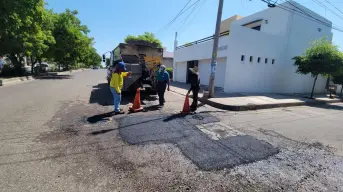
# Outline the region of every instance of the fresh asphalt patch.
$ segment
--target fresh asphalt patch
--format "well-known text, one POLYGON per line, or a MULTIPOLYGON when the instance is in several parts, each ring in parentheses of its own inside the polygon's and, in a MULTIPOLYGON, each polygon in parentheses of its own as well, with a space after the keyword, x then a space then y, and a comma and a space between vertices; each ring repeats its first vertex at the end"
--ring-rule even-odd
POLYGON ((174 114, 164 114, 162 113, 154 116, 142 114, 124 117, 120 120, 119 127, 119 132, 123 140, 134 145, 139 145, 153 143, 157 144, 166 143, 171 143, 179 147, 184 155, 188 158, 201 169, 206 170, 217 170, 225 168, 231 168, 238 165, 249 163, 265 159, 272 155, 278 153, 278 149, 268 143, 247 135, 241 136, 234 136, 225 138, 218 140, 213 140, 195 126, 198 125, 219 122, 219 119, 207 113, 190 115, 174 114))

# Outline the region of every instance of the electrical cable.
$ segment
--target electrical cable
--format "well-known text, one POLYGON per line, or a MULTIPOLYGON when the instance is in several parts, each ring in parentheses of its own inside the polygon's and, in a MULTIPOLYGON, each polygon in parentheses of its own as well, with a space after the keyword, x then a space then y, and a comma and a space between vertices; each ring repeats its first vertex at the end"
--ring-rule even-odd
MULTIPOLYGON (((302 17, 314 22, 318 23, 331 28, 338 31, 343 32, 343 30, 337 27, 330 23, 328 23, 319 19, 314 17, 295 5, 288 1, 286 1, 294 7, 298 9, 298 10, 293 9, 289 7, 285 6, 281 4, 276 4, 277 7, 289 12, 290 12, 302 17)), ((267 0, 260 0, 268 4, 270 4, 271 3, 267 0)))
POLYGON ((330 12, 343 20, 343 17, 338 14, 331 9, 326 6, 326 5, 321 2, 317 0, 311 0, 313 1, 320 5, 324 8, 330 11, 330 12))
POLYGON ((208 1, 209 0, 204 0, 201 5, 200 4, 198 10, 194 15, 194 17, 190 20, 186 26, 182 31, 185 31, 190 25, 194 20, 199 12, 200 9, 201 11, 201 9, 208 1))
POLYGON ((201 0, 198 0, 191 5, 186 9, 185 9, 187 6, 192 0, 189 0, 184 7, 167 25, 155 33, 155 34, 166 31, 177 19, 179 17, 184 13, 186 12, 200 1, 201 0))
POLYGON ((193 9, 191 11, 186 17, 180 26, 177 31, 179 31, 183 26, 186 22, 192 13, 199 7, 200 3, 200 2, 199 0, 194 8, 193 6, 193 9))
POLYGON ((343 11, 342 11, 331 3, 330 1, 326 0, 325 1, 337 10, 341 13, 343 14, 343 11))

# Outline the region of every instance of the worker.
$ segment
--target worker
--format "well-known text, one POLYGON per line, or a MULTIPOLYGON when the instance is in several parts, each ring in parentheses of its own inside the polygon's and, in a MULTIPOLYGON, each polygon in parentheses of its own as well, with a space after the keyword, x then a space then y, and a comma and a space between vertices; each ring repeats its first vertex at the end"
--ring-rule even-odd
POLYGON ((190 109, 193 113, 194 112, 197 110, 198 96, 198 95, 200 88, 200 82, 198 68, 196 65, 194 68, 190 68, 188 69, 192 72, 191 73, 189 78, 191 87, 190 88, 187 94, 189 95, 192 90, 193 96, 193 101, 190 107, 190 109))
POLYGON ((165 100, 164 96, 166 88, 167 88, 168 91, 170 91, 170 77, 168 72, 166 71, 166 67, 163 65, 161 65, 158 70, 156 78, 157 82, 157 91, 159 98, 159 104, 160 106, 164 106, 165 100))
POLYGON ((113 95, 114 107, 114 113, 117 114, 124 114, 125 112, 120 109, 121 95, 121 90, 123 86, 123 78, 131 75, 132 74, 131 70, 130 72, 126 72, 127 70, 124 62, 119 62, 115 67, 113 72, 112 75, 110 83, 110 89, 113 95))

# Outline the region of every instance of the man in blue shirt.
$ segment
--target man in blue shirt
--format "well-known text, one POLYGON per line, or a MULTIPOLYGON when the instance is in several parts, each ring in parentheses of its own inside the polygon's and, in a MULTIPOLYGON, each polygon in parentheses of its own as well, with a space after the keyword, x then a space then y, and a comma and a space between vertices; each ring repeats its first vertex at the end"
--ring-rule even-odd
POLYGON ((163 106, 165 101, 164 96, 166 88, 167 88, 168 92, 170 89, 170 79, 169 74, 166 70, 166 67, 163 65, 161 65, 157 73, 156 80, 157 78, 157 91, 159 98, 159 105, 162 106, 163 106))

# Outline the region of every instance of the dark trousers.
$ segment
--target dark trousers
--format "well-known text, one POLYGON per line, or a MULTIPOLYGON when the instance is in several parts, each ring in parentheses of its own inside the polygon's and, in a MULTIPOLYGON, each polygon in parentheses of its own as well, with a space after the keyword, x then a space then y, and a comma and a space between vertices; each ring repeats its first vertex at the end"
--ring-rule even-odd
POLYGON ((191 89, 193 96, 193 101, 190 107, 192 111, 196 111, 197 107, 198 99, 199 88, 193 88, 191 89))
POLYGON ((164 96, 167 86, 167 83, 162 81, 159 81, 157 84, 157 91, 159 99, 159 104, 162 105, 163 105, 165 101, 164 96))

